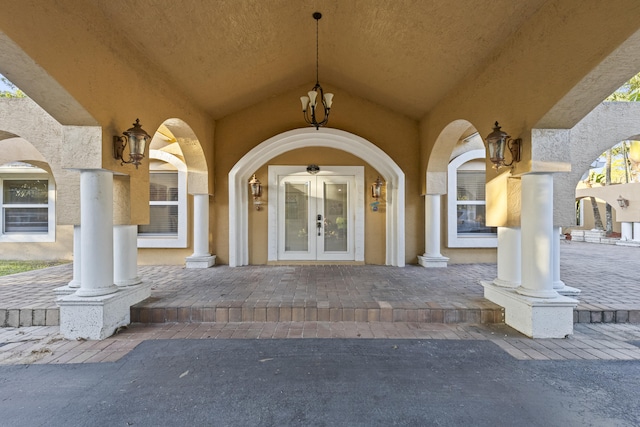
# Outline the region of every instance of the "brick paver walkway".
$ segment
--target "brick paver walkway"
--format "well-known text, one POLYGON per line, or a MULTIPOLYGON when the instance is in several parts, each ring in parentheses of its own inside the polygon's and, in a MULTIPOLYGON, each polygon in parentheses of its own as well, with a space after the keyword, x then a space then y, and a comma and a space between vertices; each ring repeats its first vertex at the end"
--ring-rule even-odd
POLYGON ((617 360, 640 359, 640 308, 640 283, 632 273, 640 270, 640 249, 575 242, 561 242, 561 278, 568 285, 582 290, 574 320, 590 324, 576 324, 574 336, 560 340, 531 340, 500 323, 490 324, 483 313, 497 307, 483 298, 478 279, 491 280, 496 276, 496 266, 491 264, 453 265, 445 269, 425 269, 414 266, 403 268, 372 266, 325 266, 321 267, 263 266, 232 268, 222 266, 204 270, 189 270, 175 266, 140 266, 140 275, 154 284, 151 298, 140 304, 137 320, 166 322, 132 325, 121 333, 102 341, 68 341, 58 335, 58 313, 52 289, 68 283, 72 276, 72 266, 67 265, 0 278, 0 321, 19 321, 21 328, 7 327, 0 330, 0 363, 79 363, 117 360, 145 339, 212 338, 366 338, 477 339, 490 340, 517 359, 612 359, 617 360), (275 307, 279 308, 274 319, 275 307))

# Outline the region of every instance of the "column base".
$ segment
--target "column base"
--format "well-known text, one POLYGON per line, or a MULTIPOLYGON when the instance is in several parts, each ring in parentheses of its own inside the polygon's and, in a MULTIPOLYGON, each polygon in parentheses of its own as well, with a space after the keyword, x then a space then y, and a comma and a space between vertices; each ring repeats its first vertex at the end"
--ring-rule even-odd
POLYGON ((514 289, 522 285, 518 282, 513 282, 497 278, 492 282, 492 283, 497 286, 505 288, 509 288, 514 289))
POLYGON ((436 256, 418 255, 418 264, 426 268, 445 268, 448 264, 449 258, 442 256, 436 256))
POLYGON ((215 263, 216 257, 215 255, 197 256, 192 255, 192 256, 186 258, 186 268, 208 268, 212 267, 215 263))
POLYGON ((135 278, 119 280, 114 281, 116 286, 121 287, 128 287, 140 284, 143 280, 138 277, 135 277, 135 278))
POLYGON ((119 289, 114 293, 93 297, 81 297, 75 294, 64 296, 55 301, 60 308, 60 331, 66 339, 78 339, 101 340, 113 335, 117 328, 130 323, 130 307, 150 296, 151 283, 143 283, 139 285, 119 289))
POLYGON ((479 282, 484 288, 484 297, 489 300, 505 308, 505 324, 532 338, 563 338, 573 333, 573 311, 579 302, 575 299, 563 296, 559 296, 555 298, 545 299, 528 297, 517 293, 515 289, 510 289, 497 286, 492 283, 483 281, 479 282))
POLYGON ((559 294, 565 296, 578 296, 581 292, 581 290, 576 288, 565 285, 566 284, 562 281, 558 281, 560 282, 554 282, 553 286, 555 291, 559 294))
POLYGON ((54 295, 58 296, 62 296, 74 294, 79 288, 70 286, 71 285, 66 285, 54 289, 54 295))

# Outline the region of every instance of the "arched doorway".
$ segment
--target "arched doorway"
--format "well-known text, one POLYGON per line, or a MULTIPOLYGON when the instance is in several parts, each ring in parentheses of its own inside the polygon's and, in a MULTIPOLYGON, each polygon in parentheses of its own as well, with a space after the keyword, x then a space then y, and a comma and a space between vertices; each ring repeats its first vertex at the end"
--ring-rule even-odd
POLYGON ((328 147, 347 151, 364 160, 381 173, 387 181, 386 254, 386 265, 404 266, 405 260, 404 214, 405 194, 405 183, 404 174, 398 165, 385 153, 371 142, 351 133, 335 129, 322 129, 318 130, 305 128, 289 131, 275 136, 261 143, 242 157, 234 166, 229 173, 229 266, 247 265, 249 260, 248 247, 248 181, 254 171, 275 157, 294 149, 310 147, 328 147))

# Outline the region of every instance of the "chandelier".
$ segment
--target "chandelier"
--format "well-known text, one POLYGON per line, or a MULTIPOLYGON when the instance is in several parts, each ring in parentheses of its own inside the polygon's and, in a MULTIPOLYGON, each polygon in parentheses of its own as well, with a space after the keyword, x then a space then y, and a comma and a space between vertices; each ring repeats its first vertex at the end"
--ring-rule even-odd
POLYGON ((325 94, 319 82, 318 75, 318 22, 322 16, 321 12, 316 12, 312 15, 316 22, 316 84, 307 95, 301 97, 302 109, 305 121, 316 128, 316 129, 327 124, 333 99, 333 93, 327 93, 325 94), (319 120, 320 115, 317 115, 319 109, 323 110, 322 120, 319 120))

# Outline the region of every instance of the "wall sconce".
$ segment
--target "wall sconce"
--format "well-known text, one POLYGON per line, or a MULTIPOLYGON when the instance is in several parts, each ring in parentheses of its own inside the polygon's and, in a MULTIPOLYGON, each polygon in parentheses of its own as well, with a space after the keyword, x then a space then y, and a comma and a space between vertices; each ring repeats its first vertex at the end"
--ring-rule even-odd
POLYGON ((619 196, 619 197, 617 200, 619 206, 623 209, 624 209, 629 206, 629 200, 624 198, 621 196, 619 196))
POLYGON ((510 135, 503 131, 496 120, 494 129, 486 138, 486 143, 488 147, 490 159, 496 170, 503 166, 510 166, 515 162, 519 162, 520 159, 522 139, 510 139, 510 135), (504 154, 508 146, 512 159, 510 163, 505 163, 504 154))
POLYGON ((382 180, 381 182, 379 175, 373 185, 372 183, 371 190, 372 199, 377 200, 381 197, 381 191, 383 184, 382 180))
POLYGON ((146 145, 151 141, 151 137, 141 126, 138 118, 133 125, 133 127, 122 133, 125 136, 113 136, 113 151, 114 158, 121 161, 121 165, 133 163, 137 169, 143 159, 146 145), (128 162, 123 159, 123 151, 128 144, 130 151, 128 162))
POLYGON ((249 182, 250 187, 254 205, 257 211, 261 210, 262 201, 260 199, 262 193, 262 189, 261 182, 257 179, 255 173, 252 178, 249 182))

